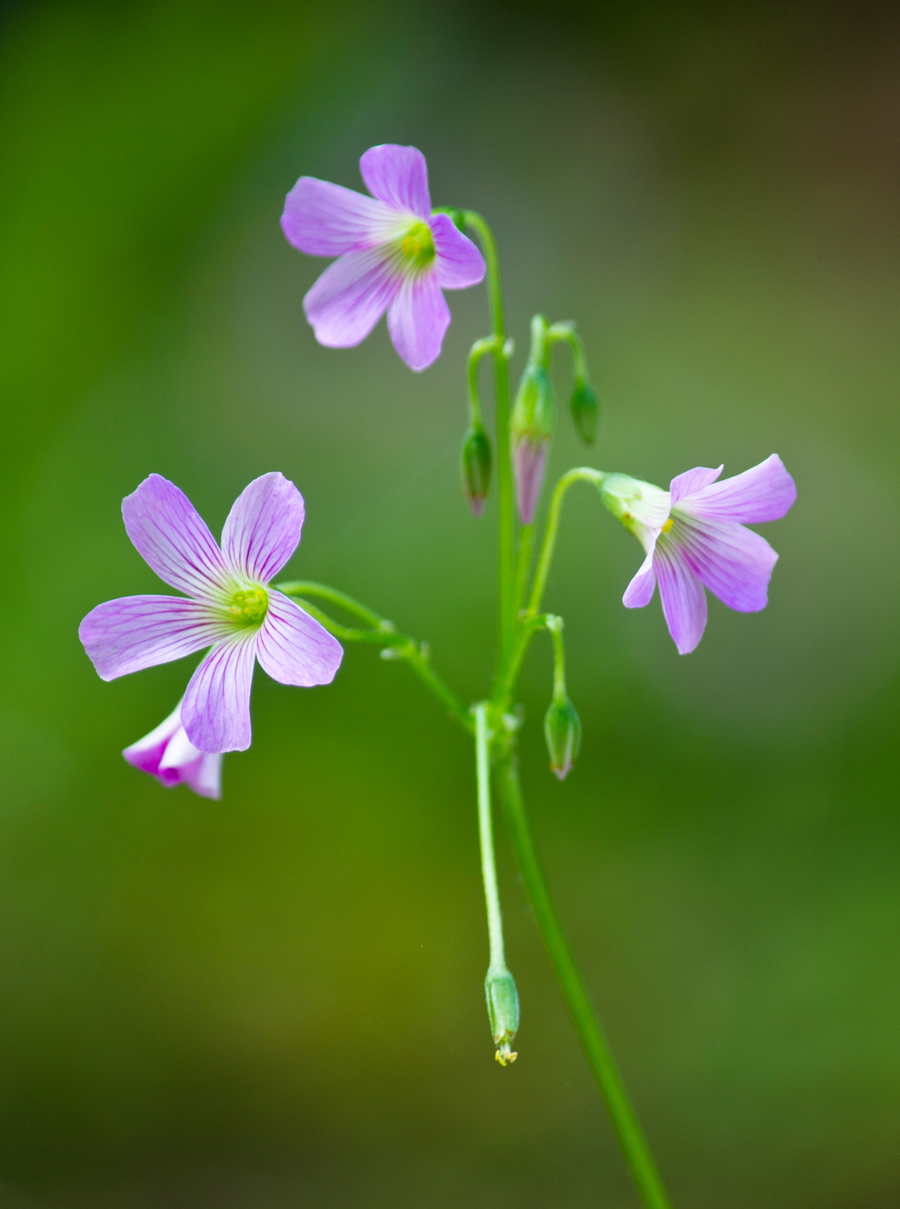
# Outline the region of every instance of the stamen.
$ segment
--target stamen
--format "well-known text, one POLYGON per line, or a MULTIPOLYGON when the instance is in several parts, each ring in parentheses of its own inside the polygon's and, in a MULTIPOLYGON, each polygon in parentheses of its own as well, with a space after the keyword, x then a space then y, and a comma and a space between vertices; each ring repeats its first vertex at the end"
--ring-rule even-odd
POLYGON ((413 224, 407 231, 400 241, 399 248, 401 258, 407 265, 417 269, 425 269, 435 258, 435 249, 433 235, 430 227, 427 223, 419 221, 413 224))
POLYGON ((259 626, 265 618, 268 608, 268 595, 265 589, 261 587, 245 590, 233 592, 227 611, 234 623, 240 626, 253 627, 259 626))

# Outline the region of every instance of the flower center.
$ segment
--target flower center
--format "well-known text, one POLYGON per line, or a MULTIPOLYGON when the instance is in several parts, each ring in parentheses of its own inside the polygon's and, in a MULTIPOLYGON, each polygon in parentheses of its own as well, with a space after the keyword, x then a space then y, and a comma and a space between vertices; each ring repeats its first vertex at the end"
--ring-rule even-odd
POLYGON ((238 591, 232 594, 227 610, 232 621, 237 625, 243 627, 258 627, 265 618, 268 608, 268 595, 265 589, 261 587, 238 591))
POLYGON ((415 269, 424 269, 435 259, 435 247, 431 228, 427 223, 420 221, 413 224, 407 231, 400 241, 400 255, 406 264, 415 269))

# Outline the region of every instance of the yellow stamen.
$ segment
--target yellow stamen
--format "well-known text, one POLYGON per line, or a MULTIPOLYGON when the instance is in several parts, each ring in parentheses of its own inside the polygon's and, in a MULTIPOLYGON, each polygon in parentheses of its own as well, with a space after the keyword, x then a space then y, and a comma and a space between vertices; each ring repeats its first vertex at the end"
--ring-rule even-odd
POLYGON ((239 626, 254 627, 260 625, 267 613, 268 607, 268 595, 265 589, 261 587, 238 591, 233 594, 227 609, 228 613, 233 621, 239 626))
POLYGON ((661 528, 661 533, 668 533, 672 529, 673 525, 673 521, 671 517, 665 521, 661 528))

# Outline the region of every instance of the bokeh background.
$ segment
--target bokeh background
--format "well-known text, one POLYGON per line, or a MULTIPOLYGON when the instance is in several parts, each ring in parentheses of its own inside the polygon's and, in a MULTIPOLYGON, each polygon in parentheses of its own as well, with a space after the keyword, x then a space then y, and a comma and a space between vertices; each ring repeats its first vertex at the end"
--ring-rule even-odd
MULTIPOLYGON (((900 566, 898 562, 900 38, 896 9, 855 3, 673 2, 424 5, 383 1, 30 3, 0 12, 0 368, 3 596, 0 630, 0 1204, 18 1209, 576 1209, 637 1204, 546 963, 498 828, 510 958, 524 1002, 517 1065, 494 1064, 481 991, 486 954, 469 747, 404 669, 352 648, 333 687, 290 691, 256 674, 253 749, 227 758, 221 804, 161 788, 118 755, 172 709, 191 669, 179 663, 104 685, 76 642, 77 622, 99 600, 160 587, 124 536, 118 502, 151 470, 176 480, 216 528, 249 478, 279 468, 302 488, 309 520, 291 572, 336 583, 431 642, 437 663, 468 700, 484 693, 493 643, 494 506, 476 523, 460 498, 456 454, 465 422, 463 355, 487 327, 483 292, 458 293, 442 359, 414 376, 391 351, 383 326, 355 351, 319 349, 302 317, 301 297, 324 266, 289 249, 277 226, 283 195, 301 173, 359 187, 357 157, 373 142, 413 142, 428 155, 434 202, 474 207, 496 226, 512 330, 523 347, 531 312, 578 320, 607 413, 593 463, 661 482, 697 463, 739 472, 777 450, 799 483, 796 509, 765 533, 781 553, 766 613, 742 617, 713 602, 707 636, 695 655, 677 656, 657 606, 627 613, 619 599, 642 554, 588 491, 572 493, 547 605, 566 615, 572 693, 584 721, 583 759, 562 787, 548 773, 539 724, 549 694, 549 654, 538 643, 524 674, 524 775, 535 827, 560 909, 679 1209, 893 1209, 900 1201, 900 566)), ((552 458, 556 471, 586 459, 564 417, 552 458)))

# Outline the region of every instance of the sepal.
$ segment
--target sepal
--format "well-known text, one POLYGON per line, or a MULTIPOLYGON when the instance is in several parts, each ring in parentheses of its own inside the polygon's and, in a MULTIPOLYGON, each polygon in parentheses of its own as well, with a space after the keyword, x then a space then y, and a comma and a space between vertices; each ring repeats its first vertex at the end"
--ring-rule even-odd
POLYGON ((555 696, 548 709, 544 721, 544 732, 550 758, 550 768, 560 780, 564 779, 571 770, 579 753, 582 730, 580 719, 573 705, 566 694, 555 696))
POLYGON ((511 1044, 518 1030, 519 1024, 519 1002, 517 989, 513 976, 505 966, 497 967, 492 966, 488 971, 485 981, 485 988, 488 1012, 493 1040, 497 1048, 495 1057, 500 1064, 505 1066, 515 1061, 517 1054, 511 1050, 511 1044))
POLYGON ((465 435, 461 450, 461 465, 463 493, 475 517, 482 515, 485 501, 489 491, 492 469, 492 447, 483 426, 479 423, 471 426, 465 435))

